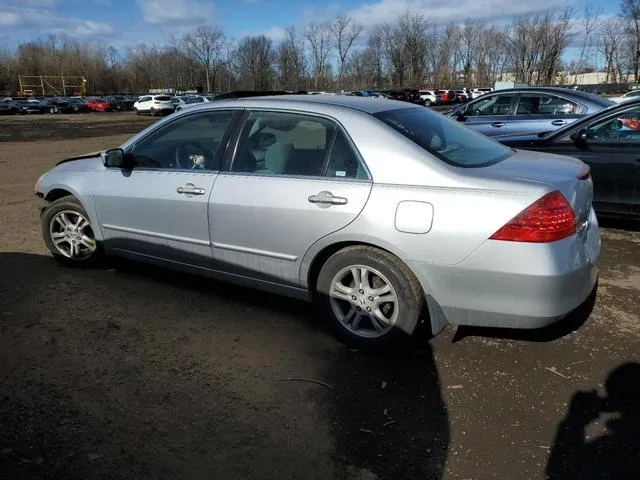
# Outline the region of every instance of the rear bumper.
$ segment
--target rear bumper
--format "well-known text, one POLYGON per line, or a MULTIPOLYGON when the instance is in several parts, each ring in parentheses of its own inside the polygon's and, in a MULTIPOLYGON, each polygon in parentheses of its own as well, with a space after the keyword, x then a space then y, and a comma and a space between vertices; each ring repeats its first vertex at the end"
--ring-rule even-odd
POLYGON ((508 242, 488 241, 457 266, 436 266, 416 261, 410 265, 421 281, 425 290, 438 304, 448 324, 504 328, 530 329, 545 327, 561 319, 581 305, 589 297, 597 281, 597 268, 595 264, 600 252, 600 239, 596 218, 592 213, 592 222, 582 238, 578 235, 550 244, 523 244, 508 242))

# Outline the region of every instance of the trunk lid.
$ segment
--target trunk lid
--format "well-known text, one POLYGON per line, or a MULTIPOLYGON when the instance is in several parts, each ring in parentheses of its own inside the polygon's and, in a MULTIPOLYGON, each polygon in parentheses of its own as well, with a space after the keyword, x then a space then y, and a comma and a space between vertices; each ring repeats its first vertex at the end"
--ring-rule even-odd
POLYGON ((517 150, 511 157, 492 166, 482 169, 485 177, 506 180, 546 184, 560 191, 571 205, 576 215, 578 228, 588 220, 590 213, 593 195, 593 186, 591 178, 588 174, 589 168, 586 164, 576 158, 530 151, 517 150))

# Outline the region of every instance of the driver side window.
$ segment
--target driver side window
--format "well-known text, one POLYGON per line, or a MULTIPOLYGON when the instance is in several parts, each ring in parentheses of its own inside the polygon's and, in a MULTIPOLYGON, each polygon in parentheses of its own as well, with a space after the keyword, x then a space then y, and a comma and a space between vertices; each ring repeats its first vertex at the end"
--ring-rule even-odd
POLYGON ((594 141, 608 141, 627 142, 635 144, 640 143, 640 107, 635 107, 620 113, 616 114, 591 125, 587 129, 587 134, 590 139, 594 141))
POLYGON ((222 161, 222 152, 220 147, 234 115, 234 111, 210 111, 180 117, 151 133, 136 144, 131 152, 133 169, 180 170, 215 171, 220 170, 222 161))

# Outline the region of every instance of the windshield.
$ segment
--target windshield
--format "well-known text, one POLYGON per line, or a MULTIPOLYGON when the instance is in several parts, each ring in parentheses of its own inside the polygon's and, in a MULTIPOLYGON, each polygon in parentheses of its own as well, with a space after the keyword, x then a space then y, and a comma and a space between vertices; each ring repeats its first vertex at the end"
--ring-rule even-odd
POLYGON ((375 117, 424 149, 449 164, 460 167, 484 167, 501 161, 512 155, 512 150, 481 134, 477 133, 458 123, 440 114, 427 109, 416 108, 383 111, 373 115, 375 117))

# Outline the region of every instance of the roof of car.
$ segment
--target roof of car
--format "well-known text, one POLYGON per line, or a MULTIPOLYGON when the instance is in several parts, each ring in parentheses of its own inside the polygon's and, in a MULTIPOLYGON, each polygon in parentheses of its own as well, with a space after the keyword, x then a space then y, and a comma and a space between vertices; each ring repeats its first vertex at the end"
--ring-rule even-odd
POLYGON ((327 105, 348 108, 361 111, 372 114, 384 111, 409 108, 426 108, 412 103, 376 98, 342 95, 283 95, 277 96, 253 97, 223 100, 212 102, 204 104, 210 108, 224 104, 236 105, 239 103, 247 107, 266 107, 270 108, 285 107, 288 105, 298 107, 307 106, 311 108, 316 105, 327 105))

